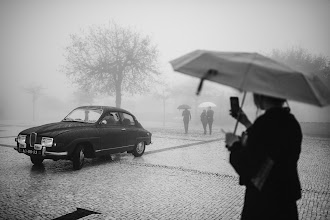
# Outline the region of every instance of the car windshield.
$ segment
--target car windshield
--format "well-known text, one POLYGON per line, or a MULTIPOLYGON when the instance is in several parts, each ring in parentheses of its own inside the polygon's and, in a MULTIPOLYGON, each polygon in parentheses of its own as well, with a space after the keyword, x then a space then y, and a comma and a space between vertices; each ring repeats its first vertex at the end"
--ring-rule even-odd
POLYGON ((94 123, 99 119, 102 114, 103 110, 99 109, 96 109, 80 108, 72 111, 69 115, 65 117, 62 121, 72 121, 86 123, 94 123))

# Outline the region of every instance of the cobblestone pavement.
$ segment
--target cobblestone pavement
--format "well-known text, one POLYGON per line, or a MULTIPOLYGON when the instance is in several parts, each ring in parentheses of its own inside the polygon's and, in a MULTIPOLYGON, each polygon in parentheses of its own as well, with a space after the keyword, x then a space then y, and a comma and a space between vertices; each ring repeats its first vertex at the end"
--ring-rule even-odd
MULTIPOLYGON (((88 159, 82 170, 73 171, 71 161, 57 161, 45 160, 43 168, 32 166, 28 156, 18 153, 12 149, 14 134, 23 128, 0 126, 0 219, 54 219, 82 208, 100 213, 86 216, 82 220, 91 219, 239 219, 243 203, 244 187, 238 185, 238 177, 234 171, 228 163, 228 153, 224 148, 223 136, 217 129, 213 135, 201 135, 199 129, 193 130, 187 135, 181 134, 177 129, 160 129, 152 128, 153 138, 153 144, 148 146, 144 155, 140 158, 135 158, 131 155, 126 153, 112 155, 112 160, 96 159, 88 159)), ((300 219, 330 219, 330 139, 305 137, 299 162, 299 172, 302 183, 303 193, 302 199, 298 201, 300 219)))

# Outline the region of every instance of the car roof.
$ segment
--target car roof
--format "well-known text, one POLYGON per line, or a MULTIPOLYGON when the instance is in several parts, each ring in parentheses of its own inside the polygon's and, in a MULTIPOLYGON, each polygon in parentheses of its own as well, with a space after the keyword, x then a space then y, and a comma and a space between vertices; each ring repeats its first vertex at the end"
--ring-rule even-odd
POLYGON ((127 113, 133 115, 133 114, 126 110, 121 108, 109 106, 92 105, 91 105, 87 106, 80 106, 75 109, 77 109, 81 108, 90 109, 102 109, 104 112, 115 111, 127 113))

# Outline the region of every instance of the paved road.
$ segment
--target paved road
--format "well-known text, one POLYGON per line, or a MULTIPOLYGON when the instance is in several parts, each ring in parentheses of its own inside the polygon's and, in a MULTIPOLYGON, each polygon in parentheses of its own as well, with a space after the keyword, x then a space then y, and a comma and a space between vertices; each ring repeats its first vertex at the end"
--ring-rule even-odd
MULTIPOLYGON (((73 213, 79 208, 96 212, 80 219, 239 219, 243 203, 244 187, 238 185, 237 175, 228 163, 228 154, 224 148, 223 136, 217 131, 212 136, 199 134, 199 130, 192 130, 191 134, 185 135, 174 129, 153 129, 153 144, 148 147, 142 158, 135 158, 129 154, 120 154, 112 155, 112 160, 96 159, 88 160, 81 171, 73 171, 71 161, 56 161, 46 160, 43 167, 33 167, 27 155, 19 154, 11 148, 13 136, 9 131, 15 131, 21 128, 0 126, 0 171, 0 214, 3 219, 53 219, 73 213)), ((330 219, 330 139, 312 138, 305 138, 299 166, 299 173, 302 181, 303 197, 298 203, 300 215, 300 219, 330 219)))

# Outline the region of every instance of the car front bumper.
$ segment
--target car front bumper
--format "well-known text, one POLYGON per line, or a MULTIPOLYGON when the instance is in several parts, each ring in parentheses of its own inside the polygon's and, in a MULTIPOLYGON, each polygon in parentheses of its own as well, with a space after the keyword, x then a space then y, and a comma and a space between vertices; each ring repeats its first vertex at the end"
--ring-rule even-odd
POLYGON ((45 147, 38 148, 34 147, 35 148, 27 147, 25 146, 27 145, 17 144, 14 149, 20 153, 23 153, 27 155, 39 155, 47 159, 63 159, 67 158, 68 154, 69 153, 65 151, 61 152, 55 152, 47 151, 47 148, 45 147))

